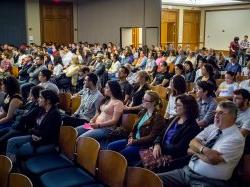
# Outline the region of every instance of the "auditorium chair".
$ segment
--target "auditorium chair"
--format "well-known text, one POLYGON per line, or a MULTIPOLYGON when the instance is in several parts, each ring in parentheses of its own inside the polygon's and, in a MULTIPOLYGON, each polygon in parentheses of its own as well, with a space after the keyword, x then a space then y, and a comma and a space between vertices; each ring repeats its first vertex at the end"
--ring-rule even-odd
POLYGON ((160 178, 153 172, 147 169, 138 167, 128 167, 127 169, 125 181, 125 187, 159 187, 163 187, 163 184, 160 178))
MULTIPOLYGON (((42 185, 45 187, 59 187, 57 186, 64 187, 79 186, 84 185, 93 184, 97 183, 94 177, 96 173, 96 166, 100 145, 95 139, 88 137, 83 137, 78 140, 77 145, 76 160, 76 164, 71 166, 72 167, 58 169, 51 171, 48 172, 44 174, 40 177, 42 185)), ((105 162, 109 162, 106 159, 105 162)))
POLYGON ((11 173, 9 177, 9 183, 8 187, 33 187, 33 185, 30 179, 26 176, 22 174, 18 173, 11 173))
POLYGON ((55 151, 50 153, 43 154, 36 156, 35 156, 27 160, 24 165, 25 165, 25 170, 34 177, 38 177, 44 173, 51 170, 55 170, 56 169, 69 167, 73 165, 76 141, 77 136, 77 132, 73 127, 67 126, 63 126, 60 128, 59 147, 59 151, 55 151))
POLYGON ((6 156, 2 155, 0 155, 0 187, 7 187, 8 182, 8 178, 10 171, 11 173, 12 167, 12 163, 10 159, 6 156))

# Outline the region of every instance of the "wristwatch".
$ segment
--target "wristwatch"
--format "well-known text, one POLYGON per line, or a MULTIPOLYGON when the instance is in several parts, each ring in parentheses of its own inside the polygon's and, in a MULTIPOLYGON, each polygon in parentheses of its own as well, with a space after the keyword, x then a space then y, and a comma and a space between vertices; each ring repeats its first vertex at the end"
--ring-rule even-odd
POLYGON ((200 150, 199 148, 199 153, 202 154, 203 154, 203 149, 204 151, 205 146, 201 146, 200 150))

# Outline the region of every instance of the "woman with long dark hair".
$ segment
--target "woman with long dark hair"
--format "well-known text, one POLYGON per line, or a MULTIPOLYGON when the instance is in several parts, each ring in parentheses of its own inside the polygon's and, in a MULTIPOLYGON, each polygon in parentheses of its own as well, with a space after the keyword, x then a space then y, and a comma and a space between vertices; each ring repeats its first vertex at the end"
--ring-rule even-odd
POLYGON ((105 98, 102 102, 100 106, 99 110, 93 118, 91 119, 89 124, 85 124, 76 128, 80 137, 91 137, 96 139, 100 141, 100 140, 105 139, 107 138, 109 134, 114 128, 117 124, 123 112, 124 105, 123 104, 123 100, 121 88, 118 82, 116 81, 108 81, 105 86, 104 91, 105 98))
POLYGON ((2 80, 2 89, 6 94, 4 98, 4 102, 1 107, 0 118, 0 129, 5 128, 10 128, 11 123, 12 124, 15 111, 22 106, 23 102, 22 98, 20 94, 20 87, 18 82, 16 78, 12 76, 8 76, 2 80))

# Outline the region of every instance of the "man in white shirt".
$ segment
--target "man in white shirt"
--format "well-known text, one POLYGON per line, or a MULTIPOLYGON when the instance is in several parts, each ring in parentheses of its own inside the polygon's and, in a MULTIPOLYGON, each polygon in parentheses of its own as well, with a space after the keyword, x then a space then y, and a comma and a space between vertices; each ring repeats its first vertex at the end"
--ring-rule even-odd
POLYGON ((215 115, 214 124, 207 127, 200 133, 190 142, 189 147, 188 153, 193 155, 188 165, 183 168, 160 174, 159 175, 163 181, 164 186, 203 186, 210 187, 219 186, 223 187, 228 186, 227 182, 231 177, 234 169, 238 163, 243 153, 244 147, 244 138, 235 124, 235 122, 237 115, 237 107, 233 102, 229 101, 224 101, 219 103, 216 109, 215 115))
POLYGON ((73 53, 69 50, 67 46, 64 46, 63 51, 62 58, 62 62, 64 66, 65 67, 69 66, 70 63, 72 59, 73 55, 73 53))

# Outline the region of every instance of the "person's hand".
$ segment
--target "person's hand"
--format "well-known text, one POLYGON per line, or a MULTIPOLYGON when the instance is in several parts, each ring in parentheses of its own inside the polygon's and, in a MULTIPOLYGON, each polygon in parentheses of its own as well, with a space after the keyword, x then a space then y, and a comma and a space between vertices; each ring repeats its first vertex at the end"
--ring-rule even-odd
POLYGON ((129 138, 128 141, 127 145, 132 145, 133 141, 133 138, 129 138))
POLYGON ((153 151, 153 155, 155 159, 159 158, 162 154, 160 145, 158 144, 157 143, 154 147, 153 151))
POLYGON ((193 155, 197 153, 190 148, 188 148, 187 153, 189 155, 193 155))
POLYGON ((99 128, 99 124, 95 123, 90 123, 91 127, 94 129, 95 129, 99 128))
POLYGON ((40 141, 42 138, 35 135, 32 135, 32 140, 35 141, 40 141))

